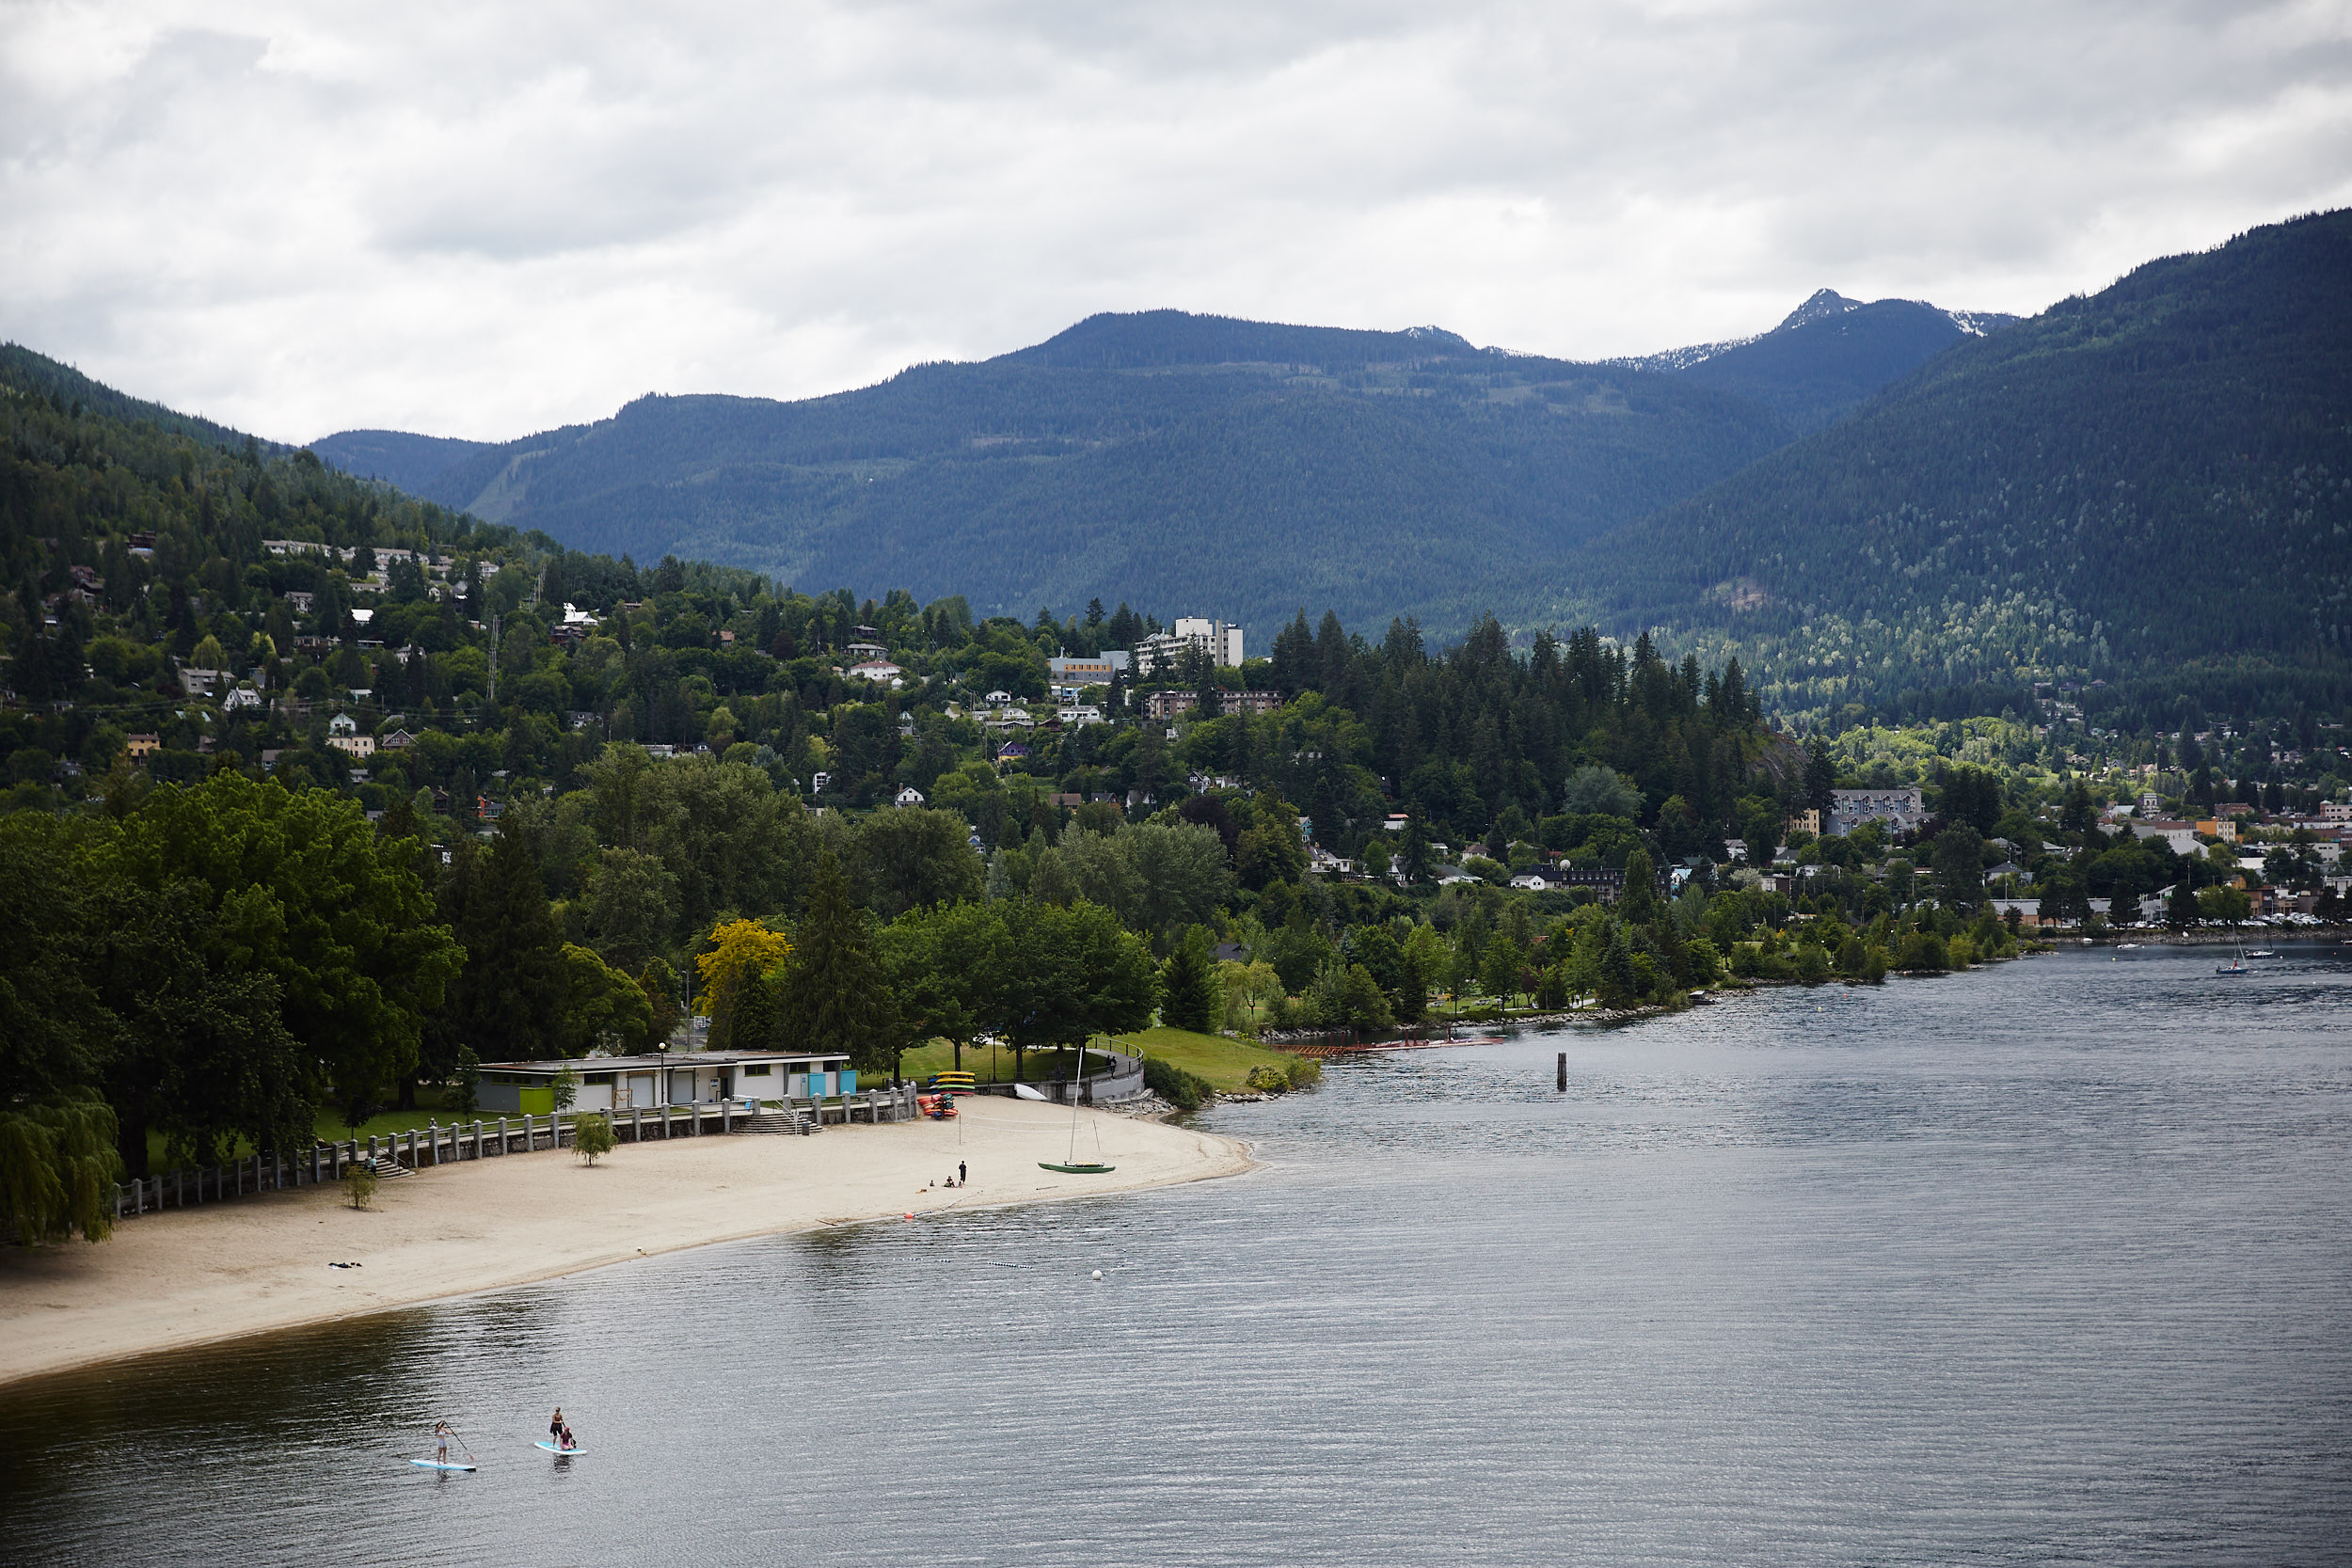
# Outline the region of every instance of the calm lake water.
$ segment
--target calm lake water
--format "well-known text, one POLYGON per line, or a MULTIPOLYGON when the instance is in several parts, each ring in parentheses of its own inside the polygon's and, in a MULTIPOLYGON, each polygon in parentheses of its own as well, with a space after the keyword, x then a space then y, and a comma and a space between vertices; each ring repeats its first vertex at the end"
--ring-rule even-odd
POLYGON ((1773 991, 1667 1020, 1336 1063, 1316 1092, 1213 1113, 1212 1126, 1254 1140, 1270 1168, 1250 1177, 1152 1194, 756 1241, 40 1385, 0 1409, 2 1556, 20 1563, 2321 1563, 2352 1560, 2352 968, 2315 947, 2220 981, 2211 950, 2074 953, 1878 990, 1773 991), (445 1414, 483 1459, 479 1474, 441 1478, 405 1464, 445 1414), (530 1447, 559 1400, 592 1453, 561 1462, 530 1447))

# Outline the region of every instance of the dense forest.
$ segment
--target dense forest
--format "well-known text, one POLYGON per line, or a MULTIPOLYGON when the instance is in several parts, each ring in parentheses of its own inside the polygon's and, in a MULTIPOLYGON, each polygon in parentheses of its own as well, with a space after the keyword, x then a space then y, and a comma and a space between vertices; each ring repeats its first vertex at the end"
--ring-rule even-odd
POLYGON ((2030 321, 1948 350, 1847 420, 1772 455, 1740 475, 1576 554, 1560 609, 1632 626, 1675 626, 1675 642, 1762 670, 1771 705, 1831 720, 2028 710, 2016 695, 2037 679, 2132 686, 2127 702, 2176 718, 2184 702, 2220 711, 2343 706, 2352 673, 2352 213, 2333 213, 2253 230, 2213 251, 2152 261, 2094 296, 2068 299, 2030 321))

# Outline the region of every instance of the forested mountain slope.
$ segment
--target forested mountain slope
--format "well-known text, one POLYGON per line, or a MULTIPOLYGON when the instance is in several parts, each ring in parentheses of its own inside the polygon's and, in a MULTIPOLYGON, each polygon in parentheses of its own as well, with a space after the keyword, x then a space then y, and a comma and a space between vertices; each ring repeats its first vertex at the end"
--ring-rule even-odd
POLYGON ((52 400, 77 419, 84 413, 110 420, 142 422, 162 433, 187 437, 213 447, 251 447, 255 455, 273 455, 291 450, 275 442, 260 440, 210 420, 121 393, 31 349, 13 343, 0 343, 0 387, 8 392, 52 400))
POLYGON ((1818 429, 1852 409, 1877 391, 1909 373, 1959 341, 2013 324, 2013 317, 1951 312, 1917 301, 1888 299, 1867 304, 1837 300, 1838 309, 1819 310, 1750 342, 1706 357, 1680 372, 1692 382, 1756 399, 1801 430, 1818 429))
POLYGON ((310 450, 330 467, 358 477, 379 479, 405 491, 417 492, 437 475, 488 447, 490 443, 382 430, 344 431, 310 443, 310 450))
POLYGON ((1772 331, 1750 339, 1692 346, 1611 363, 1677 373, 1694 382, 1754 399, 1774 411, 1798 431, 1817 430, 1965 337, 1984 335, 2014 324, 2016 317, 1999 313, 1944 309, 1919 301, 1891 298, 1865 304, 1822 288, 1803 303, 1772 331))
POLYGON ((1155 312, 1089 320, 1052 341, 988 363, 923 365, 861 390, 795 403, 718 396, 649 397, 593 424, 562 428, 480 451, 417 486, 419 494, 487 519, 542 530, 574 547, 651 560, 669 553, 755 568, 790 581, 966 595, 982 614, 1128 598, 1242 621, 1262 638, 1302 603, 1373 621, 1414 611, 1439 628, 1466 627, 1531 559, 1543 559, 1722 479, 1788 438, 1783 420, 1755 404, 1670 376, 1480 351, 1448 332, 1376 333, 1279 326, 1155 312))
POLYGON ((1784 704, 1827 708, 1961 689, 2011 688, 2039 676, 2128 681, 2157 704, 2216 678, 2342 692, 2352 564, 2352 213, 2337 212, 2255 230, 2213 251, 2153 261, 2094 296, 2071 298, 2016 327, 1957 344, 1857 413, 1657 516, 1573 552, 1560 569, 1560 616, 1597 610, 1621 626, 1671 626, 1772 672, 1784 704))

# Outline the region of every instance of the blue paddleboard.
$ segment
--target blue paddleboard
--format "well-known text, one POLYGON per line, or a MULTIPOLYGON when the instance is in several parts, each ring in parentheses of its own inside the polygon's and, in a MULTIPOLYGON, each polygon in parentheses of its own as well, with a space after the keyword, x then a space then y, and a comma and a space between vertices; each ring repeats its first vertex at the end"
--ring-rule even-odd
POLYGON ((471 1464, 436 1461, 418 1458, 409 1460, 412 1465, 428 1469, 450 1471, 473 1471, 477 1467, 471 1464))
POLYGON ((577 1447, 569 1449, 564 1449, 551 1442, 542 1440, 535 1443, 535 1447, 556 1454, 566 1456, 577 1455, 585 1451, 583 1448, 577 1447))

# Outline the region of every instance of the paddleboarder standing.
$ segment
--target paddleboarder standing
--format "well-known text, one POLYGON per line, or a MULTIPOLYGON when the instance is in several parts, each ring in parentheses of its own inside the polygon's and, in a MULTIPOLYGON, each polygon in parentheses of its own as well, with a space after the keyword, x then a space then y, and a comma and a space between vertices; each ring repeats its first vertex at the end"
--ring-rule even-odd
POLYGON ((437 1440, 437 1464, 446 1465, 449 1461, 449 1442, 452 1432, 447 1422, 443 1420, 436 1423, 435 1433, 437 1440))
POLYGON ((559 1405, 553 1412, 548 1429, 550 1442, 561 1445, 565 1425, 562 1410, 559 1405))

